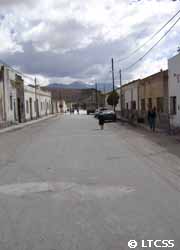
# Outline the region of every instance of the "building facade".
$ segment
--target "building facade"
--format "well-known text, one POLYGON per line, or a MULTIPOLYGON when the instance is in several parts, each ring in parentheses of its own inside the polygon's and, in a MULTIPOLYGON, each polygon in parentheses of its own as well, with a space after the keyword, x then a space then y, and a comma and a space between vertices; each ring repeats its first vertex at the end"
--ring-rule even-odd
POLYGON ((5 114, 5 93, 4 86, 5 88, 4 83, 4 75, 2 65, 0 68, 0 122, 1 126, 2 126, 6 119, 5 114))
POLYGON ((25 115, 26 121, 35 119, 48 115, 52 113, 52 105, 51 94, 50 92, 41 90, 41 88, 37 88, 30 86, 25 86, 24 89, 24 93, 25 97, 24 99, 25 115))
POLYGON ((143 118, 147 123, 147 114, 148 110, 152 108, 156 108, 157 113, 157 117, 156 121, 159 128, 168 128, 169 126, 169 117, 168 98, 169 94, 168 93, 168 70, 164 71, 161 70, 161 71, 145 78, 140 81, 138 89, 139 103, 139 112, 138 110, 139 116, 139 117, 143 118))
POLYGON ((120 105, 121 114, 125 117, 129 119, 137 119, 137 113, 139 109, 139 104, 138 106, 139 100, 138 93, 138 89, 140 81, 139 79, 131 82, 122 86, 120 89, 120 101, 119 105, 120 105))
POLYGON ((168 60, 169 78, 169 103, 170 121, 171 127, 180 127, 180 54, 179 54, 168 60))
POLYGON ((24 81, 20 75, 10 68, 4 65, 1 65, 0 72, 0 122, 6 126, 10 124, 16 123, 20 123, 25 121, 24 99, 24 81))
MULTIPOLYGON (((116 90, 120 97, 119 102, 116 108, 117 115, 125 118, 133 122, 140 122, 147 123, 147 116, 148 110, 155 107, 157 112, 157 126, 161 128, 169 128, 169 117, 168 98, 169 94, 168 87, 168 71, 162 71, 147 77, 143 79, 138 79, 123 85, 116 90)), ((107 92, 106 99, 106 107, 112 109, 107 103, 108 94, 107 92)))

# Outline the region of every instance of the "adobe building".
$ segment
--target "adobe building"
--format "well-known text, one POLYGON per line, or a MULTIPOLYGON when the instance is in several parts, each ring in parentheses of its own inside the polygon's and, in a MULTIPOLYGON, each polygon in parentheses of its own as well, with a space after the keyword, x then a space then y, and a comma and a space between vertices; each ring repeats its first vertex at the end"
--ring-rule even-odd
POLYGON ((169 126, 169 118, 168 97, 169 97, 168 90, 168 70, 164 71, 162 69, 161 71, 157 73, 147 77, 143 79, 139 82, 138 92, 139 104, 139 117, 143 118, 147 123, 147 115, 148 109, 153 108, 155 107, 157 112, 157 126, 161 128, 168 128, 169 126))
MULTIPOLYGON (((147 124, 147 114, 149 109, 155 107, 157 112, 157 126, 160 128, 169 128, 169 114, 168 99, 169 95, 168 86, 168 70, 164 71, 161 71, 157 73, 147 77, 143 79, 138 79, 128 83, 121 86, 121 88, 116 89, 116 90, 120 97, 119 102, 116 109, 117 111, 117 115, 125 118, 134 122, 140 121, 147 124)), ((107 92, 106 99, 107 101, 108 93, 107 92)), ((106 107, 109 107, 106 102, 106 107)))

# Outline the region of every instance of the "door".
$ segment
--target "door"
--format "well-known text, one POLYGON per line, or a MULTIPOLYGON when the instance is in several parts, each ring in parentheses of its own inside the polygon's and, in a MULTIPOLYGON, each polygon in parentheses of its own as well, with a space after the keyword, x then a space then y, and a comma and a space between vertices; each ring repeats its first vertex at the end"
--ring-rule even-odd
POLYGON ((32 98, 29 98, 30 110, 30 119, 32 120, 33 119, 32 106, 32 98))
POLYGON ((39 102, 37 98, 36 102, 36 106, 37 118, 41 117, 40 116, 39 111, 39 102))
POLYGON ((13 103, 14 105, 14 121, 17 121, 17 117, 16 108, 16 103, 15 99, 13 103))
POLYGON ((20 98, 17 98, 17 108, 18 118, 18 122, 21 123, 22 122, 21 117, 21 102, 20 98))

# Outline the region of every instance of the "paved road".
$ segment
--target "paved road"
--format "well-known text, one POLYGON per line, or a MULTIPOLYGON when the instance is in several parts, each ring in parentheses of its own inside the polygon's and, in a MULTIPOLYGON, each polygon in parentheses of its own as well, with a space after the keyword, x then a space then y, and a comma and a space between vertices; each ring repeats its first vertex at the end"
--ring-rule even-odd
MULTIPOLYGON (((128 249, 128 241, 133 239, 137 241, 139 245, 136 249, 143 249, 140 245, 142 240, 175 240, 175 250, 180 250, 180 188, 179 184, 180 158, 168 152, 164 147, 160 146, 139 133, 119 124, 106 124, 104 131, 100 131, 97 126, 97 122, 93 117, 85 116, 69 116, 53 119, 36 124, 18 131, 0 135, 0 250, 124 250, 128 249)), ((152 247, 147 249, 156 249, 152 247)))

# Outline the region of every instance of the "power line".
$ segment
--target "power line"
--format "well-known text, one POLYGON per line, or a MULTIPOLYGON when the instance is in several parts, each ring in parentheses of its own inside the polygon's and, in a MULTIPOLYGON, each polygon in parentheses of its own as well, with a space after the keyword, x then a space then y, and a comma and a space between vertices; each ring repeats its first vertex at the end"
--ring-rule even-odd
POLYGON ((165 33, 151 48, 141 57, 135 62, 126 68, 122 69, 126 71, 134 66, 143 59, 146 55, 150 53, 151 51, 152 50, 159 44, 162 39, 164 39, 173 28, 180 20, 180 16, 176 21, 165 33))
POLYGON ((133 56, 135 54, 140 50, 147 44, 152 40, 153 40, 153 38, 157 36, 168 24, 180 13, 180 9, 176 14, 171 17, 161 28, 157 31, 145 42, 129 54, 130 55, 121 59, 117 60, 117 62, 121 62, 126 60, 133 56))

